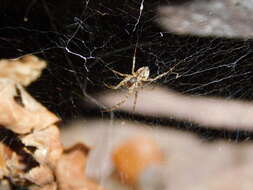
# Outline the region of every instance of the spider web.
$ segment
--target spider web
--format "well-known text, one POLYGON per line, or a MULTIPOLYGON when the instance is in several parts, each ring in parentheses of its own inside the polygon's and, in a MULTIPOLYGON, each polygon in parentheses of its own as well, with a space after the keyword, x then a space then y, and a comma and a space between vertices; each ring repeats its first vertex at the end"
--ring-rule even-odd
POLYGON ((111 68, 126 74, 131 72, 134 48, 137 44, 136 69, 147 65, 151 71, 152 78, 166 71, 181 60, 182 63, 175 70, 180 76, 177 80, 174 75, 169 75, 162 78, 157 83, 168 87, 184 94, 199 95, 206 95, 231 99, 252 100, 252 85, 251 48, 252 44, 251 40, 244 40, 209 37, 202 37, 172 34, 161 29, 155 22, 157 18, 156 9, 162 4, 143 0, 137 1, 81 1, 50 2, 45 0, 39 1, 33 0, 23 4, 9 1, 2 1, 0 6, 4 8, 1 14, 0 40, 1 56, 7 58, 15 58, 29 53, 36 54, 48 61, 48 67, 41 79, 29 87, 31 93, 51 110, 59 114, 65 121, 83 116, 92 117, 103 117, 108 114, 102 113, 103 105, 95 99, 95 94, 102 93, 106 89, 103 83, 116 84, 122 80, 111 72, 111 68), (95 104, 95 108, 88 105, 95 104))
POLYGON ((106 89, 104 83, 114 85, 119 83, 122 79, 110 72, 113 69, 123 73, 131 73, 134 49, 137 45, 136 62, 136 69, 148 65, 152 78, 166 71, 179 62, 183 62, 173 71, 179 74, 179 79, 174 75, 168 75, 155 82, 183 94, 199 96, 211 96, 229 99, 252 100, 252 84, 253 78, 252 71, 252 40, 230 39, 214 37, 203 37, 173 34, 165 31, 156 24, 157 14, 157 8, 162 3, 145 0, 109 1, 70 0, 60 1, 35 0, 22 2, 5 0, 0 2, 1 9, 0 16, 0 40, 1 58, 16 58, 31 53, 43 58, 48 61, 48 66, 40 79, 31 85, 28 89, 33 96, 43 104, 62 118, 64 122, 82 117, 100 119, 111 118, 112 122, 116 118, 143 122, 153 125, 172 125, 201 134, 206 138, 220 137, 225 138, 243 139, 253 136, 246 131, 233 133, 208 129, 202 129, 191 123, 178 122, 172 118, 168 119, 154 117, 146 117, 135 114, 121 112, 115 113, 103 113, 104 105, 96 99, 98 94, 103 94, 106 89))

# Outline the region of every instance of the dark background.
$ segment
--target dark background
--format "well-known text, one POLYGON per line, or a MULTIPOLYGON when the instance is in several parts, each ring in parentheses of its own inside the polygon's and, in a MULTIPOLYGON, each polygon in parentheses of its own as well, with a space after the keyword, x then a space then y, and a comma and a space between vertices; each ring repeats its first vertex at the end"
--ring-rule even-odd
MULTIPOLYGON (((15 58, 30 53, 35 54, 48 62, 48 66, 44 71, 42 77, 28 87, 28 91, 39 101, 49 109, 62 118, 63 123, 80 117, 93 118, 110 117, 109 113, 103 113, 100 108, 89 106, 91 102, 86 93, 92 97, 96 94, 101 93, 106 89, 103 83, 115 84, 120 81, 111 73, 110 68, 126 73, 131 71, 132 61, 134 49, 137 42, 136 68, 146 65, 151 69, 151 76, 155 76, 166 71, 178 61, 184 61, 174 70, 182 76, 177 80, 172 74, 156 82, 184 94, 212 96, 229 99, 252 100, 252 40, 229 39, 213 37, 184 36, 169 33, 157 25, 157 7, 167 4, 184 3, 188 1, 144 1, 144 8, 138 24, 135 28, 140 12, 141 0, 116 0, 112 1, 104 0, 92 0, 88 1, 74 0, 55 1, 41 0, 26 0, 20 1, 0 0, 0 58, 15 58)), ((129 113, 117 112, 116 117, 140 121, 152 124, 173 125, 178 128, 194 132, 201 135, 206 139, 221 138, 236 140, 251 139, 252 133, 245 131, 210 130, 206 125, 204 129, 190 123, 163 118, 149 118, 129 113)))

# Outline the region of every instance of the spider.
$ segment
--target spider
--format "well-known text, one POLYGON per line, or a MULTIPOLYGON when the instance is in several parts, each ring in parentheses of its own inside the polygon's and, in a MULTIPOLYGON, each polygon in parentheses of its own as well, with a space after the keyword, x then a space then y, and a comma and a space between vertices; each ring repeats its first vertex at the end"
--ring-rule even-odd
MULTIPOLYGON (((173 73, 173 70, 180 62, 175 65, 167 71, 153 78, 149 78, 150 72, 149 67, 147 66, 142 67, 135 71, 136 53, 136 49, 135 47, 132 65, 132 70, 131 74, 126 74, 110 69, 112 72, 124 78, 120 83, 115 86, 109 85, 104 83, 104 85, 108 88, 116 90, 122 87, 128 88, 128 92, 124 99, 123 99, 119 102, 113 106, 104 111, 109 112, 113 111, 118 108, 127 101, 129 97, 133 94, 135 95, 134 100, 133 111, 135 111, 135 110, 138 94, 139 89, 143 88, 145 83, 148 82, 150 83, 159 79, 170 73, 173 73)), ((179 77, 179 73, 175 73, 177 78, 179 77)))

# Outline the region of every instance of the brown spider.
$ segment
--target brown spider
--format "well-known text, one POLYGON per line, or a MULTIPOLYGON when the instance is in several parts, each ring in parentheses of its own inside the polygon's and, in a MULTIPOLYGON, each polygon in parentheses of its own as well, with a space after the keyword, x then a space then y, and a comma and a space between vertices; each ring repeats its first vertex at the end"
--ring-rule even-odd
MULTIPOLYGON (((135 72, 136 49, 137 48, 135 48, 132 66, 132 70, 131 74, 124 74, 117 71, 111 69, 112 72, 122 77, 125 77, 119 84, 115 86, 110 86, 112 85, 105 84, 105 86, 111 89, 117 90, 121 87, 126 87, 128 90, 128 92, 124 99, 119 102, 113 106, 105 110, 105 111, 109 112, 114 110, 127 101, 128 98, 134 93, 135 96, 133 110, 135 110, 138 93, 139 89, 144 87, 144 83, 147 82, 152 82, 157 80, 170 73, 173 73, 173 70, 180 62, 175 65, 167 71, 159 75, 154 78, 149 78, 149 76, 150 72, 149 67, 145 66, 140 68, 136 71, 135 72)), ((176 74, 176 78, 178 78, 178 73, 174 73, 176 74)))

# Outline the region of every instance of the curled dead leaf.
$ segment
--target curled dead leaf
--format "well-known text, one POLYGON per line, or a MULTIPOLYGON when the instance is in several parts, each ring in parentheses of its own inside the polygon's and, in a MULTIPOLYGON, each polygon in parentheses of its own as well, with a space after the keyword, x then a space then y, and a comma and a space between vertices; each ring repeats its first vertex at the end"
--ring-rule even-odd
POLYGON ((26 56, 16 59, 4 59, 0 60, 0 78, 7 78, 11 79, 24 86, 27 86, 41 75, 42 70, 46 67, 46 62, 33 55, 26 55, 26 56))

